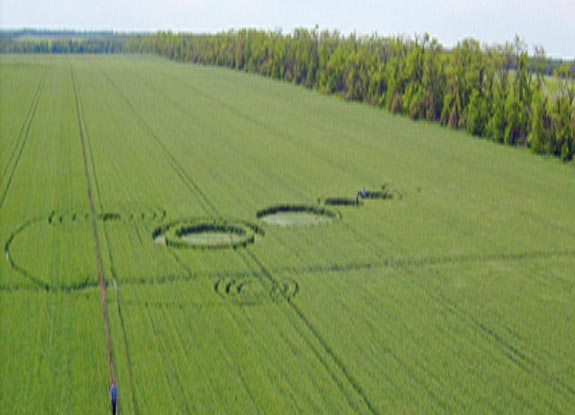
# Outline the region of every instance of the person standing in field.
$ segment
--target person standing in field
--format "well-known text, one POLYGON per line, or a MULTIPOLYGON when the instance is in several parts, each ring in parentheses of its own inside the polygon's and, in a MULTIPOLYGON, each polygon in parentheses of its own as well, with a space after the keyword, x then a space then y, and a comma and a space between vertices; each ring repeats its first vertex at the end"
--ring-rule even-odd
POLYGON ((112 415, 117 415, 117 387, 114 379, 112 382, 109 393, 112 409, 112 415))

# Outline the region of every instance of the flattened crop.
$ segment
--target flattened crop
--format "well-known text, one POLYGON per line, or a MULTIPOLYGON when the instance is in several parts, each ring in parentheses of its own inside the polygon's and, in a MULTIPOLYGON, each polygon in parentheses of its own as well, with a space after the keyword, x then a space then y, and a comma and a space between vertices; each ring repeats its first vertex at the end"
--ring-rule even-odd
POLYGON ((261 221, 269 225, 282 226, 286 227, 293 226, 308 226, 328 224, 336 220, 340 219, 339 213, 328 209, 316 206, 308 205, 285 204, 274 206, 257 211, 256 217, 261 221))

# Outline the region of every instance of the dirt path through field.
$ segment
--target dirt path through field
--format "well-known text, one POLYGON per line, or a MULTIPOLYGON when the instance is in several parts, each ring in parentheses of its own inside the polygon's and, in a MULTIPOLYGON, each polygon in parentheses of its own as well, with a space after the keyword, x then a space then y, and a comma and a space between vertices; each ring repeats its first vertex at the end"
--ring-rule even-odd
POLYGON ((106 304, 106 289, 103 276, 103 268, 97 224, 97 214, 95 208, 91 177, 88 164, 88 158, 86 145, 85 130, 81 114, 77 83, 76 77, 73 68, 71 68, 75 94, 77 115, 79 126, 85 175, 87 184, 87 192, 89 201, 90 215, 90 220, 94 242, 96 264, 97 266, 98 285, 100 292, 100 302, 105 333, 106 348, 110 382, 111 383, 115 380, 110 340, 110 334, 106 304))

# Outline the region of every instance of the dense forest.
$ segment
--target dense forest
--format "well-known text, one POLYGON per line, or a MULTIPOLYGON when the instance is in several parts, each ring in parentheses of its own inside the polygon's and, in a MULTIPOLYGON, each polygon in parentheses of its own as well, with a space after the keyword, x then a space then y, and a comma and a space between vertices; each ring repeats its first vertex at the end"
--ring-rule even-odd
MULTIPOLYGON (((40 52, 57 53, 77 52, 106 53, 121 52, 158 54, 169 59, 200 64, 224 66, 291 82, 329 94, 337 94, 348 100, 361 101, 414 119, 440 123, 449 127, 467 130, 471 134, 509 145, 528 147, 538 153, 554 155, 565 161, 575 161, 575 63, 549 59, 540 47, 530 56, 526 45, 518 38, 502 45, 486 46, 473 39, 462 40, 453 49, 447 49, 428 35, 411 37, 345 36, 336 31, 298 29, 289 34, 249 29, 215 34, 177 34, 166 32, 125 36, 107 36, 68 39, 62 38, 40 40, 40 52), (99 43, 100 49, 93 46, 99 43)), ((2 36, 2 52, 27 52, 19 43, 26 45, 34 41, 9 38, 2 36)))

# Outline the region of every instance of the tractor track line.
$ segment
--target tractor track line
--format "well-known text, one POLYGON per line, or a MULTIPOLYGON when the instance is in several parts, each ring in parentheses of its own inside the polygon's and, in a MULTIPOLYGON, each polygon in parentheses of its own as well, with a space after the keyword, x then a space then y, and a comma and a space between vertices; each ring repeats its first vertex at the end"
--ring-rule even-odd
POLYGON ((17 138, 16 143, 12 150, 11 154, 3 170, 2 178, 6 177, 11 165, 25 136, 25 132, 27 128, 28 124, 30 120, 33 116, 37 102, 39 98, 40 92, 43 87, 45 72, 47 70, 44 70, 41 75, 39 82, 33 97, 32 102, 24 119, 17 138))
MULTIPOLYGON (((264 121, 259 120, 244 112, 224 100, 211 95, 210 94, 187 82, 186 85, 196 93, 206 99, 213 103, 216 108, 223 108, 238 117, 255 125, 259 128, 274 136, 278 137, 296 148, 301 149, 305 144, 297 140, 292 134, 278 130, 264 121)), ((307 152, 316 158, 327 163, 329 165, 335 169, 349 175, 349 174, 344 165, 322 154, 321 151, 312 146, 307 145, 307 152)))
POLYGON ((114 381, 113 360, 110 339, 110 334, 107 310, 105 301, 106 289, 103 276, 103 265, 100 250, 100 245, 96 220, 97 216, 95 209, 91 177, 88 164, 88 158, 84 124, 82 114, 76 77, 73 66, 70 64, 76 106, 76 110, 81 142, 85 176, 87 184, 87 191, 90 208, 92 234, 94 241, 94 245, 98 278, 98 284, 100 292, 100 302, 105 333, 106 348, 110 383, 114 381))
MULTIPOLYGON (((503 356, 522 370, 532 374, 534 369, 539 379, 544 379, 553 383, 553 389, 564 397, 573 396, 575 389, 556 376, 551 375, 537 362, 530 358, 517 347, 506 341, 502 335, 498 334, 497 328, 489 327, 465 311, 460 309, 443 294, 436 294, 417 283, 418 277, 416 271, 420 266, 458 263, 448 256, 446 261, 435 262, 431 264, 427 261, 420 263, 419 261, 403 263, 391 263, 389 267, 401 270, 414 279, 409 283, 415 287, 424 290, 437 306, 461 321, 471 325, 478 334, 487 339, 499 348, 503 356)), ((488 262, 500 260, 507 261, 518 261, 533 259, 549 259, 555 257, 568 257, 575 256, 575 250, 566 250, 564 251, 541 251, 517 253, 506 253, 491 255, 464 255, 460 257, 453 257, 461 259, 461 263, 484 261, 488 262)), ((373 249, 377 249, 377 245, 370 239, 364 237, 366 244, 371 245, 373 249)), ((409 252, 406 248, 396 243, 395 246, 405 253, 409 252)), ((440 276, 438 271, 430 267, 428 271, 440 276)), ((348 226, 351 232, 360 233, 348 226)), ((381 239, 391 240, 380 234, 381 239)))
MULTIPOLYGON (((108 258, 110 262, 110 273, 115 293, 115 301, 122 333, 122 338, 126 352, 126 360, 129 386, 131 394, 131 399, 135 414, 139 414, 138 407, 138 403, 134 391, 131 361, 131 356, 129 348, 129 344, 125 328, 125 322, 120 302, 120 295, 118 285, 118 280, 115 268, 115 263, 112 251, 106 223, 104 222, 102 225, 108 258)), ((100 197, 101 191, 96 169, 96 165, 91 140, 89 135, 86 131, 86 140, 92 168, 95 187, 95 193, 97 197, 99 207, 101 212, 105 211, 100 197)))
MULTIPOLYGON (((530 357, 528 353, 523 352, 519 347, 514 345, 494 329, 481 322, 480 320, 468 312, 459 308, 455 303, 447 298, 443 295, 437 295, 438 301, 443 301, 448 312, 464 321, 467 321, 470 325, 476 329, 479 334, 494 344, 501 348, 503 353, 511 362, 530 374, 534 374, 548 382, 553 383, 556 391, 566 399, 575 396, 575 389, 560 378, 549 374, 540 364, 530 357)), ((553 412, 557 412, 557 408, 551 408, 553 412)))
MULTIPOLYGON (((103 223, 104 238, 106 243, 106 249, 111 266, 110 271, 115 293, 115 301, 122 333, 122 338, 126 352, 126 360, 129 386, 131 394, 131 398, 133 409, 135 414, 139 414, 138 403, 134 391, 134 387, 132 371, 131 358, 125 326, 124 318, 120 302, 120 297, 114 263, 109 237, 105 223, 103 223)), ((84 120, 83 111, 77 91, 77 82, 74 78, 74 84, 77 100, 78 118, 81 123, 81 132, 83 144, 83 151, 87 149, 92 168, 95 190, 100 210, 104 211, 100 195, 101 195, 100 186, 95 166, 94 154, 90 138, 83 120, 84 120)), ((95 239, 98 246, 98 251, 100 251, 99 239, 97 234, 97 230, 95 206, 93 199, 93 193, 89 190, 93 231, 95 229, 95 239)), ((90 177, 87 163, 87 159, 85 156, 85 164, 88 183, 91 187, 90 177)), ((99 282, 102 276, 105 297, 105 288, 107 284, 103 280, 103 275, 99 275, 99 282)), ((108 352, 111 357, 111 344, 108 352)), ((112 375, 111 379, 115 380, 111 371, 112 375)), ((100 267, 102 265, 100 256, 100 267)), ((110 356, 109 361, 113 363, 110 356)))
POLYGON ((124 319, 122 310, 121 305, 119 290, 115 279, 113 282, 115 290, 116 302, 117 310, 119 317, 126 354, 128 374, 128 378, 131 395, 131 399, 133 408, 135 414, 139 414, 139 405, 136 396, 134 392, 135 388, 134 387, 132 370, 131 359, 131 355, 129 349, 129 344, 126 332, 124 319))
MULTIPOLYGON (((157 336, 158 346, 161 350, 161 358, 165 368, 171 368, 164 371, 167 384, 170 385, 172 399, 178 402, 180 407, 184 408, 183 413, 188 414, 192 413, 190 406, 193 400, 186 394, 184 385, 182 384, 181 377, 176 375, 173 369, 178 364, 170 356, 174 355, 176 345, 162 336, 157 336), (175 349, 169 350, 168 344, 175 349)), ((152 326, 154 333, 162 333, 162 328, 166 328, 170 332, 175 332, 177 337, 177 342, 186 357, 186 361, 189 361, 189 348, 185 347, 185 343, 182 339, 182 333, 175 325, 173 319, 166 315, 166 310, 162 309, 158 310, 158 315, 162 323, 157 324, 151 316, 149 308, 148 311, 149 320, 152 326)))
MULTIPOLYGON (((204 126, 217 136, 224 138, 220 129, 217 129, 205 122, 205 120, 199 117, 192 111, 191 111, 176 100, 172 99, 168 96, 165 97, 183 113, 196 121, 196 124, 200 124, 204 126)), ((269 170, 264 173, 270 177, 274 177, 276 181, 283 183, 283 187, 288 189, 295 194, 298 194, 302 199, 306 199, 306 195, 292 185, 290 181, 269 170)), ((154 83, 148 83, 149 88, 154 88, 157 92, 158 88, 154 83)), ((257 168, 261 173, 261 169, 257 165, 257 160, 252 159, 255 168, 257 168)), ((226 145, 232 145, 230 141, 226 140, 227 141, 226 145)), ((215 104, 212 100, 211 105, 215 104)), ((233 187, 228 183, 227 181, 228 186, 233 187)))
POLYGON ((2 177, 6 177, 6 173, 9 169, 15 156, 16 158, 9 175, 7 183, 0 197, 0 209, 3 205, 7 195, 13 181, 14 176, 21 159, 25 147, 29 137, 32 124, 35 117, 41 96, 45 86, 47 69, 45 69, 43 73, 38 87, 35 96, 33 103, 24 122, 20 131, 18 143, 14 149, 2 177))
MULTIPOLYGON (((345 379, 351 386, 362 402, 372 415, 380 415, 361 386, 341 359, 322 336, 317 329, 300 308, 284 293, 280 291, 279 294, 285 302, 295 313, 298 318, 304 325, 306 329, 310 332, 326 354, 344 375, 345 379)), ((246 256, 262 271, 258 275, 263 275, 274 287, 279 284, 276 279, 263 263, 259 260, 255 254, 245 249, 246 256)), ((328 362, 317 352, 315 352, 316 356, 331 376, 345 396, 344 388, 338 376, 329 366, 328 362)), ((354 401, 348 397, 348 401, 352 407, 356 406, 354 401)), ((241 254, 242 251, 236 251, 241 254)), ((316 348, 309 346, 314 350, 316 348)))
MULTIPOLYGON (((116 84, 110 76, 104 69, 100 67, 101 71, 117 93, 121 96, 140 123, 145 129, 148 136, 155 145, 160 148, 167 158, 170 165, 183 184, 191 193, 195 195, 203 209, 219 216, 216 208, 194 180, 189 175, 183 166, 179 163, 175 157, 161 141, 153 129, 138 111, 130 100, 116 84)), ((189 268, 179 257, 174 251, 173 256, 178 265, 187 273, 190 278, 194 278, 193 274, 189 268)))
POLYGON ((186 187, 199 198, 200 203, 203 205, 204 209, 209 211, 213 214, 217 214, 217 210, 196 182, 191 177, 165 145, 156 134, 154 130, 136 108, 130 100, 103 69, 100 68, 102 72, 116 91, 124 100, 128 106, 137 118, 140 123, 145 129, 149 138, 151 138, 155 145, 159 147, 165 155, 176 174, 178 175, 186 187))

